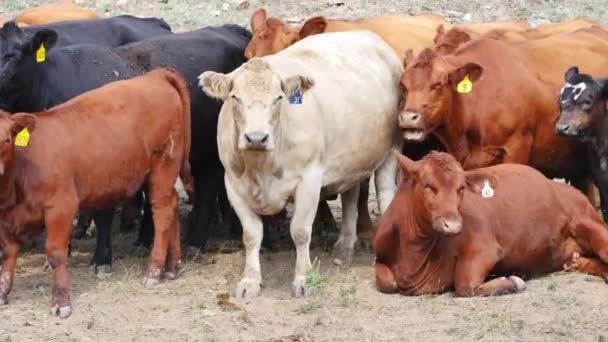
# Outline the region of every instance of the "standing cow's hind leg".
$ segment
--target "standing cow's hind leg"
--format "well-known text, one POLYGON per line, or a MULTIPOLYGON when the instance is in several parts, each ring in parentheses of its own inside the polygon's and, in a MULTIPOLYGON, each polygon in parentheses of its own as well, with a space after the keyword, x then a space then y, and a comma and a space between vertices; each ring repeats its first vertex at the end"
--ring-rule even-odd
POLYGON ((396 192, 396 188, 398 165, 395 156, 390 152, 385 159, 375 172, 374 171, 376 193, 378 204, 378 209, 382 216, 390 204, 396 192))
POLYGON ((338 240, 334 246, 334 255, 335 257, 344 261, 350 261, 354 254, 354 247, 357 240, 356 227, 358 213, 357 208, 357 204, 359 193, 359 183, 340 195, 342 203, 342 210, 343 214, 342 219, 342 226, 338 240))

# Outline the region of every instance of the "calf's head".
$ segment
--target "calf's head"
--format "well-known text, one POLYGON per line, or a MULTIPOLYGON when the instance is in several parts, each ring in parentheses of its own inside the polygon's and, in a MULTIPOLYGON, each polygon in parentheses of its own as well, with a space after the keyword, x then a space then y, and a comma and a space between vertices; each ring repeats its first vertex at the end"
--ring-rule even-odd
POLYGON ((399 125, 406 140, 419 142, 424 140, 426 136, 444 124, 446 119, 449 115, 456 98, 462 95, 457 92, 458 86, 466 77, 469 81, 469 87, 475 82, 481 78, 484 69, 476 63, 468 63, 457 65, 453 65, 447 62, 444 57, 431 49, 426 49, 414 58, 412 51, 408 51, 404 60, 404 72, 401 81, 405 99, 404 106, 398 118, 399 125))
POLYGON ((37 62, 37 53, 42 45, 47 53, 57 42, 57 34, 55 31, 46 29, 41 30, 32 35, 28 35, 23 31, 13 22, 7 22, 0 29, 0 90, 4 90, 10 87, 17 75, 26 74, 32 71, 37 62))
POLYGON ((566 85, 561 89, 559 98, 560 116, 555 126, 556 133, 560 135, 576 138, 580 140, 585 140, 588 135, 587 133, 595 126, 599 126, 606 115, 608 111, 608 80, 595 80, 589 75, 579 73, 578 67, 570 67, 565 74, 566 85))
POLYGON ((199 76, 200 85, 205 93, 210 96, 224 101, 223 106, 230 106, 236 132, 237 145, 240 150, 270 151, 274 149, 281 117, 281 112, 284 106, 290 106, 289 97, 299 90, 304 95, 314 84, 313 78, 302 75, 295 75, 284 79, 275 73, 265 61, 255 57, 230 74, 224 74, 208 71, 199 76))
POLYGON ((421 160, 416 162, 394 151, 404 175, 404 180, 398 192, 408 192, 408 201, 412 205, 414 217, 421 228, 445 234, 458 234, 462 228, 462 220, 460 209, 466 189, 479 193, 487 179, 474 172, 464 172, 460 164, 449 154, 441 152, 432 152, 428 154, 421 160))
POLYGON ((15 148, 28 148, 26 147, 15 147, 15 138, 20 131, 27 127, 29 134, 34 130, 36 122, 36 117, 30 114, 16 114, 12 116, 5 112, 0 111, 0 178, 4 175, 11 166, 13 161, 15 148))

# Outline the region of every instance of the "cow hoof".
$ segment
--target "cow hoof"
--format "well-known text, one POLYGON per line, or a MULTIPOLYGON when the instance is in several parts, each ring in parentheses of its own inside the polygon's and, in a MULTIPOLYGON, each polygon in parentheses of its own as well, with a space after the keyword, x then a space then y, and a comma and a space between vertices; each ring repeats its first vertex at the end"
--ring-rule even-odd
POLYGON ((72 313, 72 309, 70 305, 59 307, 59 305, 54 305, 51 309, 51 315, 64 319, 69 317, 72 313))
POLYGON ((306 283, 305 277, 298 277, 293 281, 292 286, 292 295, 296 298, 305 297, 309 297, 311 294, 312 290, 306 283))
POLYGON ((524 280, 516 276, 510 276, 509 278, 515 285, 519 293, 525 290, 526 288, 526 284, 524 280))
POLYGON ((5 305, 9 302, 8 301, 6 297, 4 296, 0 296, 0 306, 5 305))
POLYGON ((159 283, 160 285, 160 280, 156 278, 150 277, 144 277, 142 281, 142 285, 146 288, 149 288, 147 289, 157 286, 159 283))
POLYGON ((174 272, 164 272, 162 275, 162 276, 164 279, 173 280, 177 277, 177 274, 174 272))
POLYGON ((260 290, 260 282, 252 279, 242 279, 238 284, 236 289, 235 298, 242 299, 248 302, 259 294, 260 290))
POLYGON ((334 248, 332 254, 333 258, 337 258, 346 263, 348 263, 352 261, 354 254, 354 249, 353 247, 349 247, 342 245, 337 245, 339 246, 334 246, 334 248))

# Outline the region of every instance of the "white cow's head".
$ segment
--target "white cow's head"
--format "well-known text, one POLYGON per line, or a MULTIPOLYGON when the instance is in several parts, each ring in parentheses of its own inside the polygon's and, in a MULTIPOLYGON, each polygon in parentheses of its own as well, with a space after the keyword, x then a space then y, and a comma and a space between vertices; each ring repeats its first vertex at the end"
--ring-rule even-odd
POLYGON ((273 151, 277 134, 282 106, 289 106, 289 97, 299 91, 303 94, 314 85, 314 81, 307 76, 297 75, 283 79, 271 69, 266 62, 258 58, 254 58, 230 74, 224 74, 208 71, 199 76, 199 83, 205 93, 210 96, 224 101, 224 106, 231 106, 231 111, 235 124, 238 148, 242 150, 273 151))

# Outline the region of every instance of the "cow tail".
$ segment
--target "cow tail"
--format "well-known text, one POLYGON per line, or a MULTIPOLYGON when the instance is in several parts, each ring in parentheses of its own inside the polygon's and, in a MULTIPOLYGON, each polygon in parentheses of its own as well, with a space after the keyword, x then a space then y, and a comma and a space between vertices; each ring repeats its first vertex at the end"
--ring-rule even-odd
POLYGON ((182 181, 185 190, 191 199, 194 189, 194 184, 191 172, 190 158, 191 142, 191 102, 190 93, 186 82, 179 72, 171 68, 166 68, 167 70, 165 76, 168 81, 176 90, 180 96, 183 107, 184 140, 184 152, 181 170, 179 175, 182 181))

